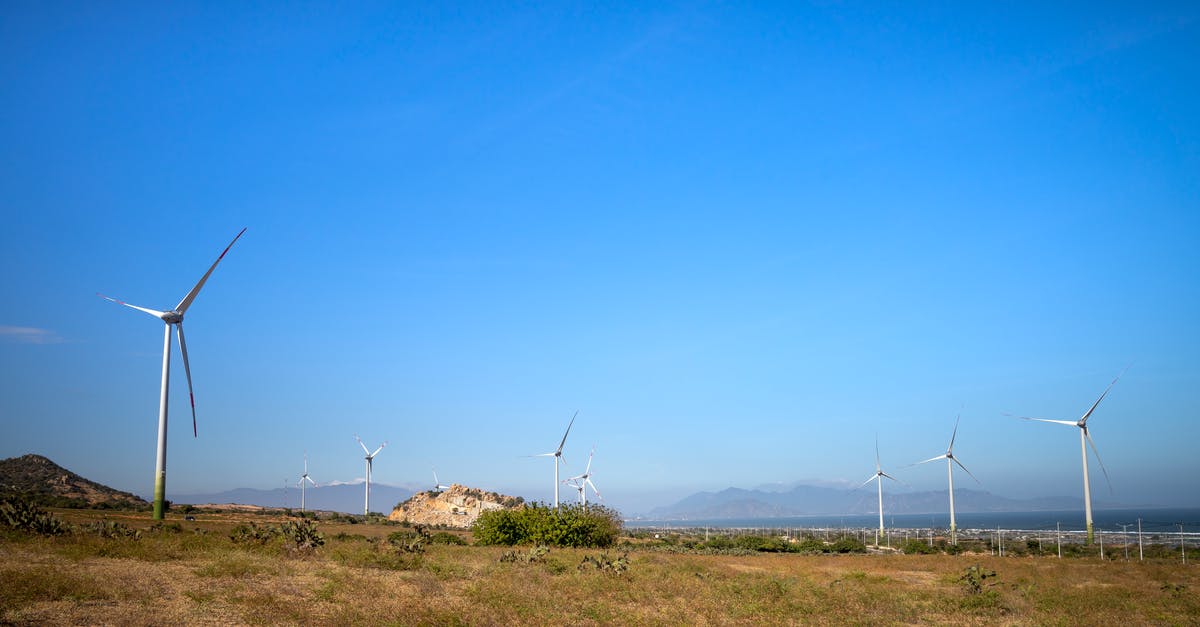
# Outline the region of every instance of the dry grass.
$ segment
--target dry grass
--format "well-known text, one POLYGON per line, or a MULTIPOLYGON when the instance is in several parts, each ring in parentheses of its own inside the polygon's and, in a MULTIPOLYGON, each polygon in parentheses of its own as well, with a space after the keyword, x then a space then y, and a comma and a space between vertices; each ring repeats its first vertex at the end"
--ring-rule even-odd
MULTIPOLYGON (((140 539, 73 536, 54 538, 8 536, 0 541, 0 622, 67 624, 268 624, 291 623, 352 624, 635 624, 639 625, 913 623, 954 624, 1200 624, 1200 577, 1196 566, 1167 561, 1123 562, 1039 557, 761 554, 745 556, 672 554, 647 551, 631 552, 629 570, 619 574, 577 568, 584 556, 599 551, 555 549, 539 562, 500 563, 504 548, 433 545, 423 554, 398 555, 379 540, 395 528, 358 525, 320 525, 329 542, 314 554, 291 558, 275 547, 233 545, 227 530, 248 518, 232 517, 183 523, 182 532, 144 532, 140 539), (975 595, 959 579, 974 564, 996 572, 975 595)), ((128 525, 149 528, 144 516, 131 515, 128 525)))

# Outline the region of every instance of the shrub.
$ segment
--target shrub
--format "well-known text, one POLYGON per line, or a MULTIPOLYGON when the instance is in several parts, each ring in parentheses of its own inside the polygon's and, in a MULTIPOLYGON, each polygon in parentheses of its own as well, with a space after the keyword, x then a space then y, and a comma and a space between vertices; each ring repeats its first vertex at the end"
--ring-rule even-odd
POLYGON ((621 523, 618 512, 602 506, 567 505, 557 509, 541 504, 534 504, 518 509, 502 509, 483 512, 477 520, 472 530, 477 543, 483 545, 541 544, 564 547, 607 547, 613 544, 620 533, 621 523))
POLYGON ((128 538, 139 539, 141 536, 141 532, 133 529, 119 522, 105 520, 103 521, 95 521, 88 524, 77 527, 78 532, 111 539, 120 538, 128 538))
POLYGON ((467 542, 457 535, 447 532, 442 531, 433 534, 429 536, 428 541, 433 544, 458 545, 467 545, 467 542))
POLYGON ((866 546, 858 539, 846 536, 839 539, 829 546, 830 552, 843 553, 866 553, 866 546))
POLYGON ((926 542, 916 539, 909 539, 901 548, 902 552, 908 554, 933 554, 938 552, 937 548, 931 546, 926 542))
POLYGON ((324 535, 318 531, 314 522, 305 519, 300 521, 291 520, 281 524, 277 533, 285 539, 293 550, 300 551, 311 551, 325 544, 324 535))
POLYGON ((70 529, 62 520, 23 499, 17 498, 9 498, 0 503, 0 524, 16 530, 50 536, 64 534, 70 529))

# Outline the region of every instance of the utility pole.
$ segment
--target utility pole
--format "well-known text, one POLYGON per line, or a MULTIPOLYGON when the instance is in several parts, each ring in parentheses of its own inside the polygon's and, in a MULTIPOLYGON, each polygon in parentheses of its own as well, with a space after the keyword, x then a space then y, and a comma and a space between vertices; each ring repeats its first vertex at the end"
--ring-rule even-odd
POLYGON ((1057 523, 1056 522, 1057 536, 1058 552, 1058 556, 1061 560, 1062 556, 1061 533, 1061 522, 1057 523))
POLYGON ((1138 535, 1139 557, 1139 561, 1144 560, 1143 553, 1142 523, 1140 516, 1137 521, 1138 525, 1138 535))
POLYGON ((1124 553, 1125 560, 1128 561, 1129 557, 1128 552, 1128 539, 1127 532, 1128 524, 1122 524, 1123 533, 1124 553))
POLYGON ((1103 534, 1102 530, 1097 530, 1097 536, 1099 540, 1100 554, 1100 558, 1102 561, 1105 559, 1104 554, 1103 538, 1103 534))
POLYGON ((1186 565, 1186 550, 1184 542, 1184 526, 1181 522, 1179 525, 1180 529, 1181 552, 1183 564, 1186 565))

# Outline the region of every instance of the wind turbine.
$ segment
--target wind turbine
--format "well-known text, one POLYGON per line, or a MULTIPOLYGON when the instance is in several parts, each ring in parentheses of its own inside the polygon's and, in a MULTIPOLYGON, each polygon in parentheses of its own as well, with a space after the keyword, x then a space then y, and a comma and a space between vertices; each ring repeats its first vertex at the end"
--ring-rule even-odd
POLYGON ((435 492, 440 492, 443 490, 448 489, 452 486, 442 485, 437 476, 435 468, 433 470, 433 475, 435 479, 435 484, 433 490, 435 492))
POLYGON ((232 246, 246 231, 244 227, 229 244, 199 281, 171 311, 159 311, 134 305, 97 293, 101 298, 155 316, 165 323, 156 460, 154 496, 153 501, 153 520, 163 520, 165 505, 166 446, 167 440, 169 376, 171 337, 172 326, 174 326, 178 337, 185 373, 188 383, 193 422, 194 437, 197 436, 194 398, 190 373, 190 368, 182 324, 186 312, 218 264, 232 246))
POLYGON ((952 543, 956 545, 956 523, 954 503, 953 465, 956 464, 965 472, 979 483, 978 479, 953 455, 953 447, 960 418, 960 416, 956 418, 956 424, 948 447, 946 453, 917 463, 912 465, 926 464, 943 458, 947 460, 947 468, 949 492, 950 534, 952 543))
POLYGON ((589 455, 588 462, 584 473, 580 475, 567 479, 563 483, 570 485, 578 490, 581 504, 586 508, 587 502, 585 487, 590 486, 597 498, 602 498, 598 490, 591 481, 590 467, 595 448, 594 447, 589 455))
POLYGON ((1057 420, 1026 417, 1018 417, 1026 420, 1053 423, 1078 427, 1080 432, 1086 528, 1087 528, 1087 543, 1091 544, 1094 540, 1093 529, 1093 522, 1088 463, 1087 447, 1090 445, 1100 465, 1111 493, 1112 489, 1111 483, 1087 427, 1087 422, 1096 408, 1128 368, 1128 365, 1109 385, 1082 417, 1076 421, 1057 420))
POLYGON ((370 482, 372 471, 372 464, 373 460, 387 444, 385 440, 374 452, 370 452, 359 437, 355 435, 356 439, 366 454, 365 461, 366 466, 365 483, 365 491, 364 516, 369 514, 369 504, 370 482))
POLYGON ((304 473, 301 477, 298 483, 302 491, 302 498, 301 509, 303 513, 305 510, 305 483, 306 481, 310 483, 315 487, 317 487, 317 483, 310 478, 307 469, 307 456, 305 452, 304 459, 304 473))
POLYGON ((869 478, 861 484, 858 488, 863 487, 874 480, 878 482, 879 523, 879 530, 881 537, 884 532, 884 520, 882 500, 882 478, 887 478, 898 482, 898 480, 882 471, 879 456, 878 442, 876 439, 876 472, 869 478))
POLYGON ((565 466, 566 462, 562 457, 562 450, 574 420, 578 413, 578 409, 573 415, 566 431, 556 450, 552 452, 534 455, 530 457, 546 456, 553 457, 555 461, 554 492, 554 507, 557 509, 559 505, 559 468, 558 466, 560 459, 565 466))

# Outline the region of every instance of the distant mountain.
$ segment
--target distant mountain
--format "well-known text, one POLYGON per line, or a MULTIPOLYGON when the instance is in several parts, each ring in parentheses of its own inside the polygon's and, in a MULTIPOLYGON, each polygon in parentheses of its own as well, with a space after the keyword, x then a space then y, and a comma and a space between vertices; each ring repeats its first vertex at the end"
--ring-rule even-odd
POLYGON ((46 457, 33 453, 19 457, 0 460, 0 495, 21 495, 42 506, 59 507, 137 509, 149 506, 147 502, 133 494, 116 490, 82 477, 58 465, 46 457))
MULTIPOLYGON (((643 516, 653 520, 751 518, 816 515, 850 515, 875 513, 877 509, 877 494, 872 490, 851 490, 833 487, 806 485, 795 485, 783 491, 774 486, 763 489, 728 488, 719 492, 700 492, 689 496, 672 505, 656 508, 643 516)), ((955 491, 956 512, 963 513, 1015 511, 1040 511, 1076 509, 1082 506, 1082 500, 1074 497, 1047 497, 1032 499, 1012 499, 977 490, 959 489, 955 491)), ((927 491, 884 495, 885 512, 895 514, 916 514, 945 512, 948 504, 948 491, 927 491)), ((1096 503, 1101 507, 1119 507, 1115 504, 1096 503)))
MULTIPOLYGON (((218 493, 167 495, 173 504, 228 504, 251 505, 276 508, 285 507, 299 509, 301 505, 301 492, 299 488, 279 488, 266 490, 247 488, 240 488, 218 493)), ((364 498, 364 486, 362 482, 309 487, 304 491, 305 508, 309 510, 321 510, 357 514, 363 514, 364 498)), ((395 506, 411 497, 415 492, 406 488, 372 483, 370 498, 372 512, 390 513, 395 506)))

